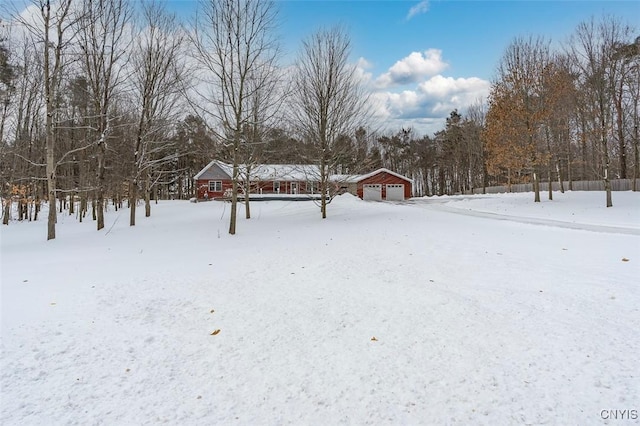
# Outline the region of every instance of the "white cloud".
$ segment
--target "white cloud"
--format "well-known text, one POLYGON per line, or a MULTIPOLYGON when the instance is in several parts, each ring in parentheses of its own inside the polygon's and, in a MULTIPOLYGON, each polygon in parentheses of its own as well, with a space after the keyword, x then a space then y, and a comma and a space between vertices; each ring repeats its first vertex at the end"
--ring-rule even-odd
POLYGON ((479 93, 487 95, 489 90, 490 82, 476 77, 462 78, 443 77, 442 75, 437 75, 418 85, 418 91, 429 97, 448 98, 452 103, 457 100, 464 101, 469 97, 466 95, 472 95, 472 100, 479 93))
POLYGON ((413 52, 408 56, 398 61, 385 73, 379 76, 376 80, 377 87, 384 88, 395 85, 401 85, 418 82, 425 77, 434 75, 439 73, 448 67, 447 63, 442 60, 442 51, 438 49, 429 49, 424 52, 413 52))
POLYGON ((357 66, 360 68, 365 69, 369 69, 373 67, 373 66, 366 58, 362 57, 360 57, 357 62, 357 66))
POLYGON ((391 128, 412 127, 419 133, 433 133, 444 128, 445 120, 452 110, 457 109, 462 112, 470 105, 480 99, 486 99, 489 91, 490 82, 476 77, 464 78, 445 77, 441 75, 435 75, 417 86, 414 90, 404 90, 400 92, 380 91, 373 95, 378 105, 375 116, 377 120, 384 122, 386 126, 391 128))
POLYGON ((363 84, 368 85, 371 80, 373 76, 371 72, 367 71, 373 67, 373 65, 363 57, 360 57, 357 62, 355 66, 355 70, 358 80, 363 84))
POLYGON ((406 20, 411 20, 414 16, 425 13, 429 10, 429 0, 422 0, 417 4, 412 7, 411 8, 408 13, 406 17, 406 20))

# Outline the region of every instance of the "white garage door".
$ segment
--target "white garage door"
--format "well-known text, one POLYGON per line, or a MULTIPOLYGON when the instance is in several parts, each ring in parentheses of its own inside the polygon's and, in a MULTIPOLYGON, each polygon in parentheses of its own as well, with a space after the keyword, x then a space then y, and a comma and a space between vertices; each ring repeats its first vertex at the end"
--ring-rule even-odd
POLYGON ((404 201, 404 184, 386 184, 386 201, 404 201))
POLYGON ((363 184, 363 200, 379 201, 383 200, 382 199, 382 184, 363 184))

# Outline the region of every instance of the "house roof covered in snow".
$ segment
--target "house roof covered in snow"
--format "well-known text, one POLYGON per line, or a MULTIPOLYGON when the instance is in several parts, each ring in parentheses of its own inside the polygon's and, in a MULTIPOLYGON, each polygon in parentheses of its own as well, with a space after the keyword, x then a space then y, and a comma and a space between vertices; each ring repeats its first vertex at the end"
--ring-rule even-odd
MULTIPOLYGON (((318 180, 320 175, 318 166, 314 165, 274 164, 267 164, 249 165, 241 164, 239 167, 239 174, 244 177, 249 169, 250 180, 257 180, 266 181, 270 180, 289 181, 314 181, 318 180)), ((227 178, 231 179, 233 172, 233 165, 216 160, 213 160, 198 173, 194 177, 195 180, 202 179, 207 179, 212 175, 211 170, 217 169, 225 173, 227 178)))
MULTIPOLYGON (((320 176, 319 168, 317 165, 273 164, 258 164, 249 166, 250 180, 271 181, 320 181, 320 176)), ((220 172, 225 174, 224 178, 231 179, 233 172, 233 165, 217 160, 213 160, 198 173, 194 176, 194 180, 205 179, 221 179, 220 172)), ((334 182, 349 183, 356 183, 380 173, 385 172, 392 175, 409 182, 413 182, 411 179, 385 168, 381 168, 366 174, 356 174, 352 175, 340 174, 330 175, 329 180, 334 182)), ((240 177, 245 177, 247 170, 247 165, 241 164, 239 168, 240 177)))

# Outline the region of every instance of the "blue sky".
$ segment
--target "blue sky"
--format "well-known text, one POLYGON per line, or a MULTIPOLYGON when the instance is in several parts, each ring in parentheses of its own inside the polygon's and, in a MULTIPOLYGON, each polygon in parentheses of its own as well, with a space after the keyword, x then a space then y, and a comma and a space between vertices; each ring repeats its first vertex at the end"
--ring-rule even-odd
POLYGON ((491 79, 496 65, 508 43, 520 35, 543 35, 558 41, 564 40, 581 21, 607 13, 628 19, 630 23, 640 27, 640 2, 624 1, 433 1, 426 2, 398 0, 376 1, 341 1, 337 0, 319 1, 279 1, 287 49, 297 49, 300 40, 317 27, 339 23, 344 24, 351 33, 354 55, 366 58, 374 67, 375 74, 385 71, 397 61, 414 52, 421 52, 431 49, 442 49, 444 60, 449 63, 448 74, 455 77, 476 76, 485 79, 491 79), (415 15, 409 16, 411 8, 424 5, 415 15))
MULTIPOLYGON (((276 0, 281 22, 280 30, 285 54, 283 65, 291 64, 304 38, 320 28, 340 24, 347 30, 352 40, 352 59, 374 93, 373 98, 376 102, 376 121, 391 133, 411 126, 419 134, 431 134, 443 128, 445 119, 454 108, 464 113, 469 104, 486 97, 498 63, 509 43, 519 36, 543 36, 558 44, 566 41, 580 22, 606 15, 612 15, 635 27, 635 34, 640 36, 640 1, 603 1, 597 0, 537 1, 378 0, 276 0)), ((186 20, 193 16, 198 4, 198 0, 164 0, 170 9, 186 20)), ((30 3, 25 0, 7 0, 19 9, 21 4, 30 3)))
MULTIPOLYGON (((468 104, 486 96, 497 65, 505 49, 518 36, 543 36, 558 44, 564 42, 580 23, 594 17, 598 19, 606 14, 616 16, 634 27, 640 36, 640 2, 630 1, 482 1, 330 0, 279 0, 277 3, 282 24, 280 28, 288 62, 292 61, 303 39, 319 28, 339 24, 344 26, 352 38, 352 60, 361 64, 362 72, 367 78, 380 104, 378 117, 391 133, 402 127, 412 127, 420 134, 430 134, 443 128, 445 119, 454 107, 463 112, 468 104)), ((195 7, 196 1, 174 0, 172 6, 188 15, 195 7)))

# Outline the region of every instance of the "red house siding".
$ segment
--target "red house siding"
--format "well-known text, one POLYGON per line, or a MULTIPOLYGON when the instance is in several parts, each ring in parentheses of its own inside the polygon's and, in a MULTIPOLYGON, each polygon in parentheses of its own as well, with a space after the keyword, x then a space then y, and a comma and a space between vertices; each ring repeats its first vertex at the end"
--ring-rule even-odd
MULTIPOLYGON (((306 181, 260 181, 251 183, 251 193, 276 194, 292 194, 292 184, 297 184, 296 194, 302 194, 317 193, 319 184, 315 183, 315 188, 310 188, 306 181), (274 182, 279 182, 280 186, 279 192, 275 190, 274 182), (310 189, 314 189, 313 193, 310 189)), ((204 199, 206 193, 208 199, 218 199, 223 198, 225 191, 232 190, 232 183, 230 179, 201 179, 196 181, 197 195, 197 199, 204 199), (222 181, 222 191, 209 191, 209 181, 222 181)))
POLYGON ((315 184, 315 188, 310 187, 306 181, 261 181, 252 186, 251 192, 256 193, 273 194, 277 193, 282 194, 304 194, 317 193, 319 184, 315 184), (279 191, 276 191, 275 186, 275 182, 279 182, 279 191), (295 185, 297 187, 294 192, 293 188, 295 185), (315 189, 315 191, 311 190, 315 189))
POLYGON ((409 181, 383 171, 357 182, 357 193, 358 197, 363 198, 364 196, 363 185, 368 184, 382 184, 382 199, 386 200, 386 184, 404 184, 404 198, 406 199, 411 198, 412 192, 411 181, 409 181))
POLYGON ((208 198, 210 199, 223 198, 225 190, 232 190, 232 184, 231 180, 211 180, 214 181, 222 181, 222 191, 209 191, 209 179, 204 179, 196 181, 197 193, 197 198, 200 199, 208 198), (208 195, 205 198, 205 192, 208 195))

